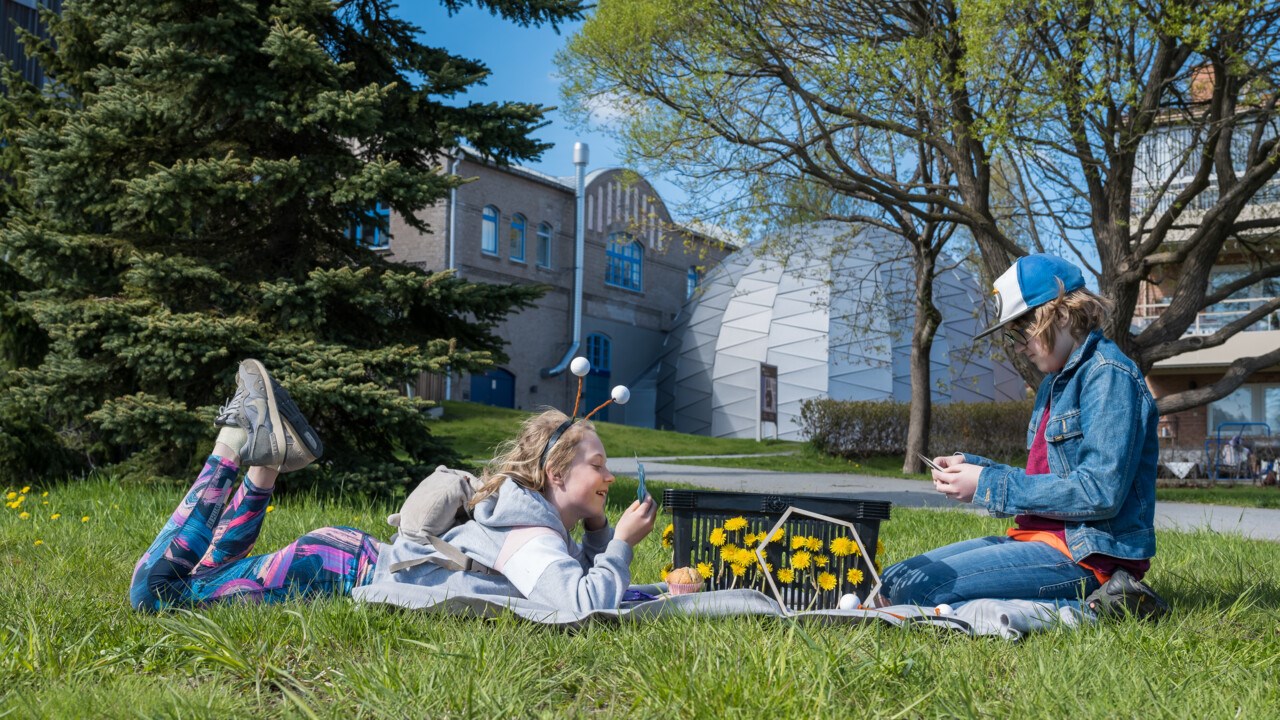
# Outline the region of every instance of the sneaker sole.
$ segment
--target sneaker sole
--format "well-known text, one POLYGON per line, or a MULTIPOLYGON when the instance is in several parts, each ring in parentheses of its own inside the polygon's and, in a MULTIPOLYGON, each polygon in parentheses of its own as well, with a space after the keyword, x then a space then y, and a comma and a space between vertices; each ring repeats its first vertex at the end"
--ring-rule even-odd
POLYGON ((247 374, 257 373, 264 381, 264 391, 266 396, 268 416, 272 427, 272 435, 275 441, 274 447, 279 448, 282 460, 285 447, 285 433, 279 410, 277 399, 274 391, 276 384, 260 361, 253 359, 247 359, 241 362, 239 372, 247 374))
POLYGON ((291 426, 297 438, 302 442, 313 457, 317 459, 321 458, 323 454, 323 443, 317 434, 309 424, 286 390, 277 382, 272 377, 269 382, 275 397, 278 408, 285 421, 291 426))

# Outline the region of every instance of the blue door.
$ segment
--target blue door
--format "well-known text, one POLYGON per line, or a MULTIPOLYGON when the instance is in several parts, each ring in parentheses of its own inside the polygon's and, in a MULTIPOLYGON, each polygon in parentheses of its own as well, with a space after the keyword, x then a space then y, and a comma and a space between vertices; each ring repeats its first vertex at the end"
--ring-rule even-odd
MULTIPOLYGON (((591 362, 591 372, 584 378, 583 389, 583 408, 579 413, 584 416, 610 398, 611 384, 611 341, 608 336, 597 333, 588 334, 586 345, 587 351, 586 357, 591 362)), ((608 421, 610 407, 606 407, 594 416, 593 420, 608 421)))
POLYGON ((514 375, 503 369, 495 368, 482 375, 471 375, 471 401, 493 406, 515 408, 514 395, 514 375))

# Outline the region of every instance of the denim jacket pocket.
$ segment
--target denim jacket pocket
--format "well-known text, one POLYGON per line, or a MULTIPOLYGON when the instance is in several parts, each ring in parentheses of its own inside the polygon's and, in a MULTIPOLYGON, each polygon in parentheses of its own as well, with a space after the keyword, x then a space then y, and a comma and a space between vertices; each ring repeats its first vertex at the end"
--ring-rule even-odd
POLYGON ((1057 457, 1063 473, 1068 473, 1075 467, 1083 440, 1083 431, 1081 425, 1081 413, 1078 408, 1067 412, 1060 416, 1049 418, 1045 433, 1048 446, 1057 457))

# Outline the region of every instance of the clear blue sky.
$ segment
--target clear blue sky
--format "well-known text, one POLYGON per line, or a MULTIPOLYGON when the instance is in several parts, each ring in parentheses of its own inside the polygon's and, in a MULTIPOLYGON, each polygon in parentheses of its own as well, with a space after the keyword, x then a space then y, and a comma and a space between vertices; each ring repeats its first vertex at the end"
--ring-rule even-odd
MULTIPOLYGON (((454 54, 481 61, 493 72, 484 86, 473 86, 472 90, 458 98, 458 102, 477 101, 521 101, 553 106, 560 104, 559 83, 553 58, 582 23, 562 25, 558 34, 549 27, 524 28, 469 6, 451 17, 443 7, 433 0, 417 1, 403 0, 398 14, 422 28, 424 44, 444 48, 454 54)), ((590 148, 589 170, 619 166, 617 146, 607 135, 571 128, 560 112, 552 110, 547 116, 551 124, 534 133, 536 138, 554 144, 539 161, 522 164, 552 175, 564 176, 573 175, 572 152, 575 141, 586 142, 590 148)), ((659 178, 648 177, 669 205, 678 199, 675 188, 659 178)))

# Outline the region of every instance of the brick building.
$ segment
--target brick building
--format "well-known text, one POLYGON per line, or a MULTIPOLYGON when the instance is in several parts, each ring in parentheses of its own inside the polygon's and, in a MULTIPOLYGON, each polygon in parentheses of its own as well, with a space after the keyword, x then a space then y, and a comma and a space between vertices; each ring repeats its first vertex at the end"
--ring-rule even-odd
POLYGON ((646 180, 627 170, 603 169, 586 173, 583 147, 583 205, 580 331, 574 332, 577 177, 556 177, 518 166, 499 167, 467 151, 449 161, 454 173, 474 180, 417 216, 431 227, 431 233, 421 234, 394 213, 386 212, 390 237, 371 226, 359 232, 361 241, 385 252, 389 259, 433 271, 454 268, 460 277, 477 282, 544 284, 551 289, 532 307, 512 315, 497 331, 507 342, 510 361, 484 375, 452 377, 446 388, 427 389, 428 395, 527 409, 549 405, 568 411, 573 404, 578 380, 566 368, 573 356, 583 355, 592 361, 584 402, 588 409, 606 400, 612 385, 625 384, 633 391, 631 403, 602 411, 603 420, 653 427, 658 363, 666 337, 704 270, 728 253, 721 243, 674 225, 661 198, 646 180))
POLYGON ((13 67, 17 68, 24 78, 38 86, 43 85, 44 78, 42 69, 36 61, 27 57, 18 37, 17 29, 20 28, 40 37, 48 37, 47 31, 39 21, 39 8, 48 8, 55 12, 60 12, 63 0, 0 0, 0 56, 13 67))

